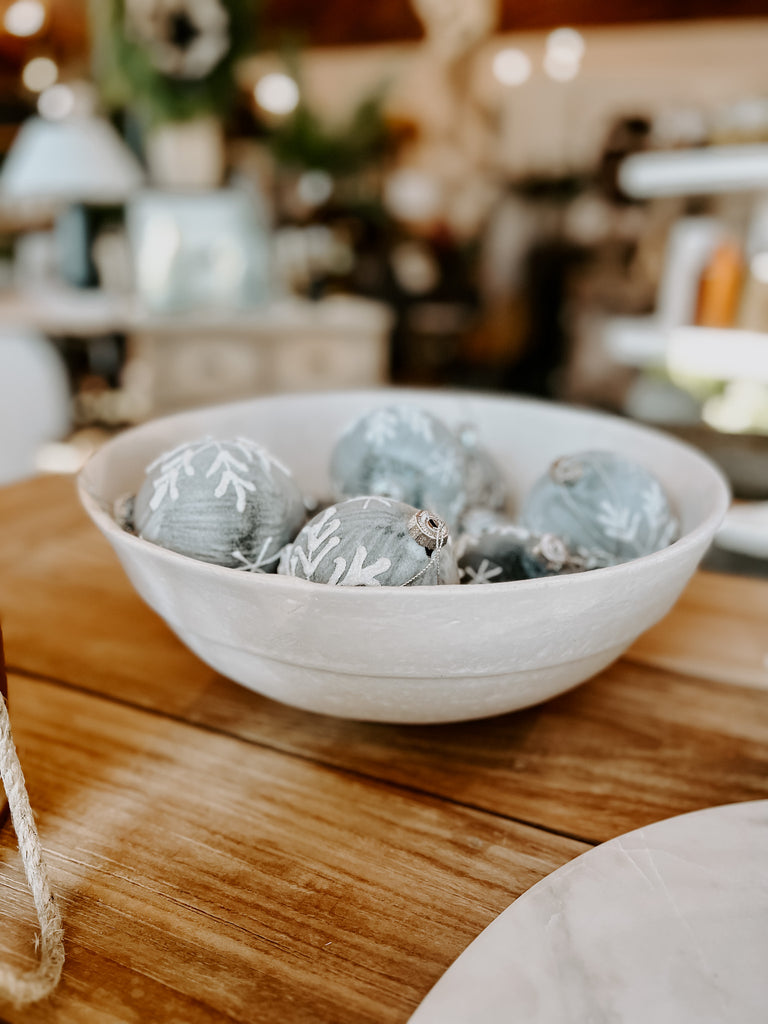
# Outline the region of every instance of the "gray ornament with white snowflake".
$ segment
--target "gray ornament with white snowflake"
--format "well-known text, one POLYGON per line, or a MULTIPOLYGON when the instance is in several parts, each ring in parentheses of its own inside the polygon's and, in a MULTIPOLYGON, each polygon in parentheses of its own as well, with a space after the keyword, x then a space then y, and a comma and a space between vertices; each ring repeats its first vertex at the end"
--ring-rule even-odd
POLYGON ((513 525, 489 527, 478 534, 463 534, 456 543, 456 554, 461 584, 480 584, 506 582, 528 578, 523 563, 524 546, 529 535, 527 531, 513 525))
POLYGON ((556 460, 527 495, 522 514, 523 525, 535 533, 557 535, 574 554, 583 560, 585 569, 617 564, 654 552, 672 543, 679 535, 678 521, 657 478, 646 468, 616 453, 598 450, 569 455, 556 460))
POLYGON ((330 476, 337 496, 377 495, 436 512, 454 529, 467 502, 465 481, 466 463, 464 450, 455 435, 434 415, 415 406, 398 405, 372 410, 350 425, 337 442, 331 457, 330 476))
POLYGON ((478 432, 473 424, 465 423, 458 428, 456 434, 465 454, 465 467, 464 482, 467 495, 467 504, 469 508, 481 508, 498 511, 504 509, 507 498, 507 489, 502 469, 487 448, 480 443, 478 432))
POLYGON ((145 480, 135 500, 133 511, 133 526, 140 537, 190 557, 225 566, 257 572, 275 572, 281 549, 296 536, 306 517, 301 491, 289 470, 260 445, 249 439, 216 440, 206 438, 184 444, 162 454, 147 467, 145 480))
POLYGON ((486 532, 516 526, 515 522, 512 517, 503 512, 491 508, 476 506, 471 506, 462 514, 460 522, 460 532, 476 537, 486 532))
POLYGON ((514 525, 504 525, 488 529, 477 535, 465 534, 460 537, 455 548, 461 582, 467 584, 499 583, 581 571, 584 567, 583 560, 572 554, 560 538, 550 534, 536 535, 522 527, 514 525))
POLYGON ((407 586, 458 583, 458 571, 449 538, 447 524, 434 514, 394 500, 377 496, 359 496, 326 508, 305 525, 292 544, 285 549, 281 557, 278 571, 283 574, 326 584, 344 586, 407 586))

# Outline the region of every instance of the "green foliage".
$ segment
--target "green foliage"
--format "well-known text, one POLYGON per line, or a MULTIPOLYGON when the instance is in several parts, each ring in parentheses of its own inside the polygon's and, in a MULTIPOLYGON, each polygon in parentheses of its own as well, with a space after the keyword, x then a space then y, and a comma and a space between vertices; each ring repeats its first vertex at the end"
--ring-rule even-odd
POLYGON ((384 88, 378 88, 358 104, 345 123, 338 127, 330 127, 310 108, 303 96, 294 114, 269 134, 269 144, 278 163, 291 167, 324 170, 336 178, 362 171, 384 158, 391 149, 392 137, 384 116, 384 88))
POLYGON ((109 109, 131 109, 149 127, 168 121, 184 120, 207 114, 224 117, 228 114, 236 94, 235 62, 254 49, 259 0, 219 0, 228 13, 231 46, 208 75, 194 80, 176 78, 163 73, 154 66, 150 50, 125 32, 125 0, 90 0, 90 16, 92 33, 94 74, 105 103, 109 109))

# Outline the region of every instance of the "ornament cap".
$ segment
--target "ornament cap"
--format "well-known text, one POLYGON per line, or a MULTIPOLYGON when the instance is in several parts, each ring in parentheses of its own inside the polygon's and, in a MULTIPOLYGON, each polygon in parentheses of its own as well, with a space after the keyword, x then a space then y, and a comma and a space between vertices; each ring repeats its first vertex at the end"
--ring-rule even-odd
POLYGON ((549 472, 551 478, 555 483, 567 485, 575 483, 579 481, 583 475, 584 471, 584 467, 581 461, 571 456, 564 456, 557 459, 551 464, 549 472))
POLYGON ((444 520, 428 510, 420 510, 412 515, 408 523, 408 531, 415 541, 428 550, 433 551, 444 543, 448 536, 448 528, 444 520))

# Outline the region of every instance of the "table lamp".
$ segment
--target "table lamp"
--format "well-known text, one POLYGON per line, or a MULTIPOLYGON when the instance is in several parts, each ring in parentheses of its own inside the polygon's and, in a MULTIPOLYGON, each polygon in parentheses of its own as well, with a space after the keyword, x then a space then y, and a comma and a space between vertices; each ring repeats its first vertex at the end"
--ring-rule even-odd
POLYGON ((119 205, 143 183, 144 175, 141 165, 106 119, 90 114, 79 114, 56 120, 35 116, 23 123, 12 145, 0 174, 0 197, 6 201, 41 200, 52 202, 59 208, 56 227, 59 263, 62 275, 69 284, 85 286, 97 283, 97 276, 90 253, 91 221, 87 207, 119 205))

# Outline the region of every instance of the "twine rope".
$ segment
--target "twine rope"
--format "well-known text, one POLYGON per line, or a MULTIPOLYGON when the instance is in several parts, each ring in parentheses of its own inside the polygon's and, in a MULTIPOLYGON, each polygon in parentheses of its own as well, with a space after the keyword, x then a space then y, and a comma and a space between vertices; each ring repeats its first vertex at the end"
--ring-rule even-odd
POLYGON ((24 781, 24 777, 13 740, 7 708, 0 693, 0 775, 6 792, 11 818, 17 837, 26 879, 32 894, 40 928, 40 961, 34 969, 27 971, 18 971, 0 963, 0 1000, 20 1008, 44 998, 54 989, 60 978, 64 961, 63 930, 59 911, 49 884, 48 874, 24 781))

